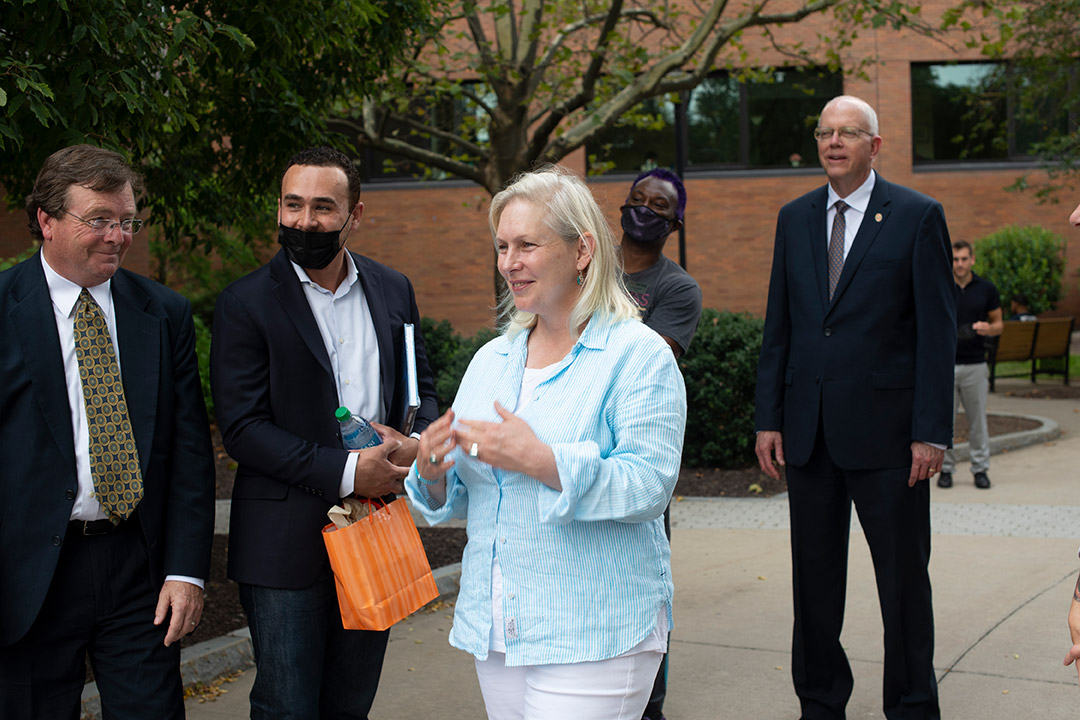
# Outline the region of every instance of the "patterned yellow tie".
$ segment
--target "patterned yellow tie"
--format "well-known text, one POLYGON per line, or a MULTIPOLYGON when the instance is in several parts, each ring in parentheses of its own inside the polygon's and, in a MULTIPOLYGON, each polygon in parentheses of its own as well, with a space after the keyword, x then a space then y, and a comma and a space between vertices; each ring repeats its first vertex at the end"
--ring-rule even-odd
POLYGON ((95 496, 114 525, 129 517, 143 496, 143 482, 116 356, 103 313, 86 288, 80 293, 74 324, 75 345, 89 432, 89 454, 95 496))

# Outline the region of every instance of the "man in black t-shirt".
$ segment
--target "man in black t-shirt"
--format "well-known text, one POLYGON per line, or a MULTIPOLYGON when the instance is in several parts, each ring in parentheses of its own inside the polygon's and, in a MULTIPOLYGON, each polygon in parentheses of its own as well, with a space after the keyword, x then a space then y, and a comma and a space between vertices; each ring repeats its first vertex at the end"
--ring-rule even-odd
POLYGON ((642 321, 661 335, 678 359, 687 349, 695 333, 702 307, 702 293, 696 281, 681 267, 662 254, 667 238, 682 226, 686 201, 685 189, 677 175, 663 168, 657 168, 643 173, 636 179, 622 209, 622 235, 621 250, 624 266, 624 282, 635 301, 642 309, 642 321))
MULTIPOLYGON (((972 247, 967 241, 953 242, 953 271, 957 292, 958 343, 956 351, 954 385, 954 423, 958 405, 962 402, 968 419, 971 468, 976 488, 985 489, 991 487, 988 475, 990 451, 986 414, 989 385, 989 375, 985 352, 985 338, 1000 335, 1003 329, 1002 310, 998 291, 992 283, 972 272, 975 256, 972 247)), ((955 452, 947 450, 938 483, 938 487, 947 488, 952 486, 952 473, 955 467, 955 452)))

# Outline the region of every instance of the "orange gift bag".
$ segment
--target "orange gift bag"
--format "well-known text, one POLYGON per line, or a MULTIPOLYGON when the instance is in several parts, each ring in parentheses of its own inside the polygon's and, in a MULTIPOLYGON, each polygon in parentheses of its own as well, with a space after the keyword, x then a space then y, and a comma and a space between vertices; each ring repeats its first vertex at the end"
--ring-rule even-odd
POLYGON ((332 523, 323 528, 323 536, 336 582, 337 593, 343 626, 347 629, 384 630, 437 597, 438 593, 417 529, 405 500, 399 497, 388 504, 377 501, 363 501, 368 507, 368 515, 340 529, 332 523))

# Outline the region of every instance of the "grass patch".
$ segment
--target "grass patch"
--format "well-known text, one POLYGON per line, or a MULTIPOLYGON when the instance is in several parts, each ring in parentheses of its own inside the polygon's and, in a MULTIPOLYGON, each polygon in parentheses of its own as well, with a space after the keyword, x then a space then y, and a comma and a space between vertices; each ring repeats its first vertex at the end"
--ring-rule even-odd
MULTIPOLYGON (((997 363, 995 374, 996 378, 1013 377, 1031 377, 1032 362, 1040 362, 1040 368, 1060 368, 1060 359, 1051 358, 1034 361, 1009 361, 997 363)), ((1069 374, 1070 380, 1075 377, 1080 377, 1080 355, 1069 355, 1069 374)), ((1054 377, 1048 375, 1044 377, 1054 377)))

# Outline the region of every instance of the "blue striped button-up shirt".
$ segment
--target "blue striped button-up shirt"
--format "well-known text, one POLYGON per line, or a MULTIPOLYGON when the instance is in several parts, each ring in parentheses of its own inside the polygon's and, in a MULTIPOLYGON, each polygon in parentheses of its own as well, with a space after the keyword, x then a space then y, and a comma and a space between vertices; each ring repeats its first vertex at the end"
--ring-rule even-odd
MULTIPOLYGON (((448 474, 446 503, 437 506, 413 470, 405 481, 408 494, 432 525, 452 517, 467 518, 468 543, 463 555, 461 581, 450 642, 480 659, 487 658, 492 622, 491 559, 497 551, 503 579, 503 603, 507 666, 593 661, 611 658, 630 650, 650 634, 662 609, 671 617, 672 586, 669 547, 661 518, 678 477, 687 407, 683 379, 668 345, 654 332, 635 320, 610 324, 595 315, 567 356, 539 383, 521 417, 554 453, 563 491, 556 491, 524 474, 496 469, 454 449, 455 465, 448 474)), ((453 405, 458 423, 470 420, 498 421, 495 400, 511 410, 517 407, 527 352, 527 330, 510 340, 504 336, 487 343, 472 359, 453 405)))

